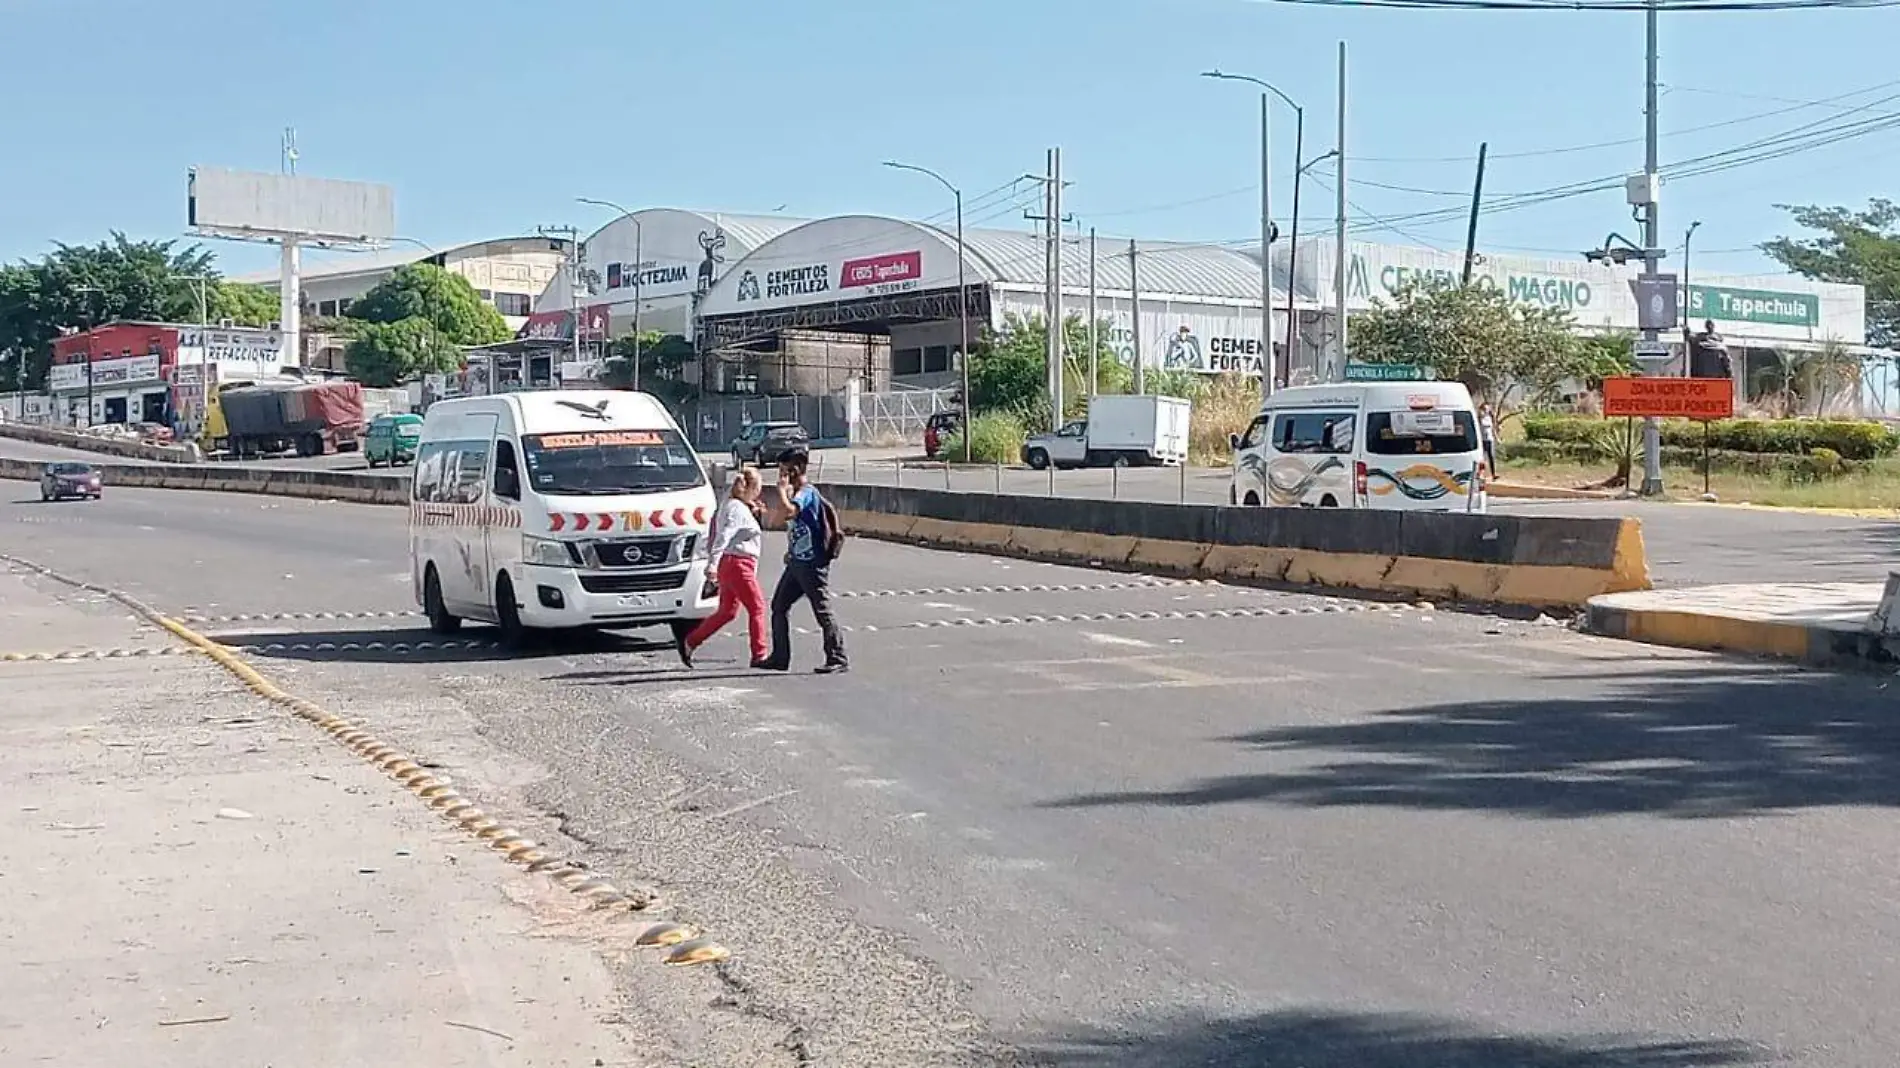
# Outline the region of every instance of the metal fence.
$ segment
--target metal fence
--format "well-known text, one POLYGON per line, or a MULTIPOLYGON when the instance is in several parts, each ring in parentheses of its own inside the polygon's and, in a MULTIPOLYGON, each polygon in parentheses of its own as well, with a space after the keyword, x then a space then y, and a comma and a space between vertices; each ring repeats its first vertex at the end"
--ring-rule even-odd
POLYGON ((842 396, 799 396, 779 397, 740 397, 694 400, 682 405, 677 415, 698 449, 713 452, 725 451, 752 424, 762 422, 798 422, 817 446, 846 445, 851 439, 845 400, 842 396))
POLYGON ((906 443, 920 441, 930 415, 956 408, 956 391, 952 389, 925 389, 860 394, 859 419, 852 436, 852 443, 873 445, 906 443))

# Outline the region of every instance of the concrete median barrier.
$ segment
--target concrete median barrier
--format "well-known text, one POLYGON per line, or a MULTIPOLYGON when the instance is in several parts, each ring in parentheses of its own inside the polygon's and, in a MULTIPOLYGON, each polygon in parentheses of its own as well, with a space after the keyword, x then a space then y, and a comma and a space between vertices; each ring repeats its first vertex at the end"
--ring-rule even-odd
MULTIPOLYGON (((407 505, 409 484, 403 480, 352 472, 270 469, 204 465, 178 465, 97 463, 107 492, 116 487, 128 487, 227 492, 337 500, 380 505, 407 505)), ((0 478, 36 482, 44 465, 39 462, 0 458, 0 478)))
POLYGON ((850 529, 868 536, 1071 563, 1086 563, 1195 577, 1346 589, 1473 602, 1552 608, 1577 608, 1599 594, 1649 589, 1650 585, 1639 520, 1634 519, 1480 515, 1388 511, 1273 509, 1031 497, 856 485, 825 486, 850 529))
POLYGON ((204 458, 196 445, 190 443, 166 446, 152 445, 130 437, 108 437, 65 429, 7 421, 0 423, 0 437, 124 458, 164 463, 194 463, 204 458))

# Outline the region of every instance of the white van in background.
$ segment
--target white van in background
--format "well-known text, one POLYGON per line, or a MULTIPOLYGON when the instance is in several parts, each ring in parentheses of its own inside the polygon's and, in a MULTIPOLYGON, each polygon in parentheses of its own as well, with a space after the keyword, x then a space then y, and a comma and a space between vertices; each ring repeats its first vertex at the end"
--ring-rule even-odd
POLYGON ((1475 408, 1467 389, 1458 382, 1329 383, 1286 388, 1267 398, 1246 432, 1231 437, 1235 458, 1229 502, 1240 505, 1403 509, 1482 512, 1486 507, 1484 457, 1475 408))
POLYGON ((426 413, 414 466, 410 526, 414 591, 433 631, 453 633, 465 618, 495 623, 508 643, 519 643, 531 630, 588 627, 623 628, 667 624, 678 634, 712 613, 717 600, 702 597, 707 570, 708 530, 717 503, 698 456, 666 409, 651 395, 620 391, 564 390, 521 392, 437 401, 426 413))

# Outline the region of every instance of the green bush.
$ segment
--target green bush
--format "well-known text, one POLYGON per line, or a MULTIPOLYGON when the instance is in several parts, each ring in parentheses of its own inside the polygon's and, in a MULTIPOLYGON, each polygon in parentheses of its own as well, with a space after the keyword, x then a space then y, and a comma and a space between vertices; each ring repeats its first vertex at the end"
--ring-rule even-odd
MULTIPOLYGON (((1021 449, 1027 435, 1024 419, 1012 412, 996 411, 978 414, 969 426, 972 462, 987 464, 1013 464, 1021 461, 1021 449)), ((945 438, 938 454, 949 462, 962 462, 964 454, 963 429, 945 438)))
MULTIPOLYGON (((1739 419, 1708 423, 1707 440, 1710 448, 1737 452, 1794 455, 1810 454, 1820 449, 1830 450, 1844 460, 1865 461, 1893 455, 1900 450, 1900 434, 1884 425, 1868 421, 1792 419, 1773 420, 1739 419)), ((1581 444, 1595 442, 1606 426, 1620 421, 1589 417, 1550 415, 1528 415, 1522 420, 1527 439, 1537 442, 1581 444)), ((1688 420, 1665 420, 1662 424, 1663 445, 1698 450, 1704 446, 1704 424, 1688 420)))
MULTIPOLYGON (((1845 459, 1832 450, 1821 448, 1810 454, 1769 453, 1714 449, 1708 453, 1711 471, 1777 478, 1790 483, 1811 483, 1846 477, 1869 470, 1868 462, 1845 459)), ((1500 459, 1507 469, 1514 464, 1536 465, 1569 464, 1610 468, 1617 462, 1613 452, 1587 442, 1531 440, 1500 445, 1500 459)), ((1664 445, 1661 460, 1666 467, 1699 470, 1704 459, 1699 443, 1694 447, 1664 445)))

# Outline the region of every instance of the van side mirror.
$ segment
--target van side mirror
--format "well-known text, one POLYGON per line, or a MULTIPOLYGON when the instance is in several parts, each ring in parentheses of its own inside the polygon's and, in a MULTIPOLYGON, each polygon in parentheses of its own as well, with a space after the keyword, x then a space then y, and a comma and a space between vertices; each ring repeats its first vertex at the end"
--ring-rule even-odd
POLYGON ((518 471, 511 468, 499 468, 495 471, 494 484, 494 492, 496 496, 505 499, 518 501, 520 497, 520 483, 518 471))
POLYGON ((1230 449, 1237 452, 1240 448, 1241 436, 1237 433, 1230 433, 1228 437, 1230 449))

